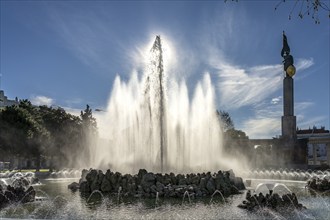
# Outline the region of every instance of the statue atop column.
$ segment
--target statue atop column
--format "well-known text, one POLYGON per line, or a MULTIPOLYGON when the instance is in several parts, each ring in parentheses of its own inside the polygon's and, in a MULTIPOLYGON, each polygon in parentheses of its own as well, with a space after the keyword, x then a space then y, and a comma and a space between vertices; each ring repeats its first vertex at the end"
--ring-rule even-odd
POLYGON ((286 76, 292 77, 295 74, 296 70, 294 65, 294 60, 292 55, 290 55, 290 48, 288 44, 287 38, 284 31, 283 32, 283 47, 281 51, 281 56, 285 59, 283 60, 284 68, 285 73, 286 71, 286 76))

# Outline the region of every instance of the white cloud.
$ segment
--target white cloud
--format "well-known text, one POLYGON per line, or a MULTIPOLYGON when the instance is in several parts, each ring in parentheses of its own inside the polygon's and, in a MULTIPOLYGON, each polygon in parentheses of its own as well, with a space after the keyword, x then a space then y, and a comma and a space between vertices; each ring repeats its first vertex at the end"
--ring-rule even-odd
POLYGON ((251 118, 247 120, 244 122, 242 130, 246 132, 249 137, 253 139, 260 138, 269 138, 274 137, 274 134, 280 134, 281 125, 281 121, 280 118, 255 117, 257 118, 251 118))
POLYGON ((311 102, 298 102, 300 103, 295 103, 295 111, 297 118, 297 126, 300 128, 305 129, 309 127, 316 126, 322 126, 324 125, 324 121, 326 121, 327 117, 326 115, 315 115, 313 114, 312 116, 306 117, 306 113, 309 109, 315 105, 315 103, 311 102))
MULTIPOLYGON (((240 121, 237 128, 244 130, 251 138, 270 138, 280 134, 281 130, 281 117, 283 113, 282 100, 282 96, 278 95, 282 88, 282 82, 284 74, 282 64, 267 64, 247 66, 240 65, 236 60, 235 54, 250 51, 254 54, 259 50, 265 50, 260 42, 269 40, 270 34, 260 30, 268 27, 260 25, 251 29, 247 30, 247 27, 251 27, 253 21, 243 14, 238 14, 231 11, 227 11, 219 15, 213 17, 204 24, 205 29, 202 42, 202 47, 205 51, 205 56, 201 58, 217 73, 218 77, 217 87, 220 107, 226 109, 236 111, 242 111, 242 113, 247 119, 240 121), (243 109, 252 109, 252 113, 244 113, 243 109), (242 43, 242 35, 245 41, 250 43, 242 43)), ((314 65, 313 58, 297 58, 295 64, 298 73, 303 71, 314 65)), ((295 106, 301 116, 307 114, 307 110, 313 103, 301 102, 295 106)), ((303 76, 297 74, 298 80, 303 76)), ((255 56, 257 60, 259 56, 255 56)))
MULTIPOLYGON (((260 138, 268 138, 275 137, 281 134, 281 118, 283 114, 283 108, 281 100, 282 98, 281 96, 274 98, 270 100, 275 100, 279 102, 270 104, 266 101, 254 105, 254 115, 250 117, 246 120, 242 121, 240 125, 239 124, 239 129, 245 131, 249 137, 253 139, 260 138)), ((324 116, 318 116, 306 118, 307 112, 314 104, 313 102, 296 102, 295 105, 295 114, 297 118, 297 126, 300 128, 306 128, 311 127, 315 125, 322 125, 322 122, 328 117, 324 116)))
MULTIPOLYGON (((211 18, 203 26, 207 30, 204 30, 199 43, 198 57, 203 61, 200 61, 194 57, 193 49, 183 48, 184 44, 179 44, 185 41, 179 42, 176 35, 175 41, 171 41, 169 37, 162 35, 165 38, 164 43, 168 42, 170 47, 164 45, 164 49, 170 48, 173 53, 168 57, 164 57, 164 62, 171 58, 172 75, 182 76, 182 73, 189 74, 191 69, 199 64, 197 62, 205 62, 211 70, 215 70, 219 80, 217 85, 220 107, 226 109, 237 109, 248 106, 254 106, 253 115, 241 123, 242 129, 247 132, 249 136, 255 138, 259 137, 263 138, 267 138, 280 133, 280 126, 282 111, 281 100, 282 96, 274 97, 274 93, 282 89, 283 67, 281 64, 244 67, 240 66, 228 57, 226 51, 238 51, 237 48, 242 49, 242 44, 239 44, 243 35, 251 24, 246 25, 249 21, 240 13, 238 14, 234 11, 225 11, 225 13, 217 13, 217 16, 211 18), (181 48, 175 51, 174 48, 181 48), (172 46, 173 42, 177 45, 172 46), (182 72, 177 75, 176 72, 182 72)), ((99 16, 92 13, 87 16, 80 14, 69 15, 61 12, 54 12, 52 16, 57 31, 65 41, 67 46, 86 64, 93 67, 97 66, 108 67, 108 56, 104 56, 109 44, 120 44, 120 38, 115 42, 110 42, 116 39, 114 33, 99 16)), ((142 57, 151 49, 150 43, 145 46, 138 46, 133 50, 124 48, 131 48, 126 45, 120 47, 124 52, 128 53, 130 61, 126 62, 138 69, 145 64, 142 57)), ((256 34, 261 33, 256 26, 249 35, 244 35, 244 42, 250 42, 250 48, 256 48, 260 44, 258 39, 264 38, 268 33, 255 39, 256 34)), ((297 58, 295 64, 298 71, 302 71, 312 66, 314 62, 312 58, 308 59, 297 58)), ((298 103, 295 109, 301 109, 302 113, 300 119, 304 114, 304 110, 311 105, 307 103, 298 103)), ((67 104, 79 102, 82 100, 72 100, 67 104)), ((69 110, 79 115, 80 111, 69 110)), ((154 39, 154 34, 152 34, 151 41, 154 39)), ((169 68, 165 69, 170 72, 169 68)))
MULTIPOLYGON (((218 86, 220 98, 220 103, 228 109, 236 109, 244 106, 256 104, 261 102, 282 88, 282 84, 283 72, 282 65, 279 64, 275 65, 264 65, 247 68, 243 68, 223 62, 218 63, 213 67, 218 69, 219 82, 218 86)), ((303 70, 313 65, 312 59, 299 59, 297 63, 297 69, 303 70)))
POLYGON ((310 127, 316 126, 320 125, 320 126, 324 125, 324 122, 327 118, 327 116, 317 116, 310 118, 306 119, 304 115, 298 115, 297 118, 297 124, 299 128, 306 129, 310 127))
POLYGON ((282 100, 282 96, 279 96, 271 99, 271 104, 277 104, 282 100))
POLYGON ((254 115, 241 123, 240 129, 246 132, 249 137, 254 139, 257 138, 270 138, 279 135, 281 131, 281 123, 282 107, 281 103, 273 104, 269 104, 269 101, 265 101, 254 105, 254 115))
POLYGON ((54 100, 51 98, 44 96, 34 96, 30 98, 32 104, 35 105, 39 106, 43 105, 50 106, 53 104, 54 104, 54 100))
MULTIPOLYGON (((63 11, 56 8, 49 9, 49 15, 51 24, 48 25, 52 27, 55 33, 59 35, 63 43, 62 46, 65 46, 70 51, 84 64, 93 68, 100 68, 106 70, 111 69, 111 64, 109 58, 114 51, 111 45, 115 44, 119 47, 121 46, 110 26, 107 24, 106 20, 108 19, 107 15, 91 10, 87 12, 82 10, 76 11, 70 10, 70 6, 62 7, 63 11)), ((116 51, 117 55, 120 51, 120 50, 116 51)))
POLYGON ((219 69, 219 82, 218 87, 220 95, 220 101, 221 105, 229 109, 236 109, 248 105, 259 103, 279 89, 281 86, 281 65, 265 66, 258 66, 247 69, 240 68, 233 66, 226 65, 219 69))
MULTIPOLYGON (((242 68, 227 61, 228 57, 224 58, 221 51, 216 51, 213 48, 210 60, 210 65, 217 70, 219 78, 218 86, 219 96, 219 102, 221 106, 227 109, 237 109, 248 106, 253 106, 254 114, 247 119, 241 122, 241 126, 239 128, 246 132, 251 138, 270 138, 281 134, 282 101, 281 103, 282 97, 280 96, 273 98, 270 96, 282 89, 283 69, 282 64, 272 65, 262 65, 242 68)), ((313 65, 313 59, 298 59, 296 64, 297 70, 301 71, 313 65)), ((306 102, 304 103, 297 103, 296 108, 303 111, 311 105, 311 103, 306 102)))
POLYGON ((70 107, 73 106, 80 104, 83 104, 84 102, 85 101, 81 98, 72 98, 70 99, 69 99, 65 101, 66 105, 70 107))
POLYGON ((314 62, 313 58, 306 59, 298 58, 296 61, 296 67, 297 71, 303 70, 308 68, 312 66, 313 64, 314 66, 314 62))
POLYGON ((314 105, 314 103, 312 102, 297 102, 294 107, 296 112, 304 111, 305 110, 310 107, 314 105))
MULTIPOLYGON (((283 76, 283 64, 266 64, 254 66, 243 66, 239 65, 233 56, 238 53, 253 49, 262 49, 260 45, 260 41, 267 39, 269 34, 257 31, 263 27, 257 27, 249 31, 247 35, 244 31, 247 27, 252 25, 251 20, 247 18, 244 12, 238 15, 233 11, 228 10, 221 15, 217 15, 213 18, 206 21, 201 43, 205 54, 202 58, 211 68, 215 70, 218 75, 219 79, 218 83, 219 101, 221 107, 227 109, 238 109, 242 107, 254 105, 262 102, 281 89, 283 76), (241 44, 242 36, 244 36, 244 42, 251 42, 248 44, 241 44)), ((305 70, 314 64, 313 59, 298 58, 295 64, 298 71, 305 70)))
POLYGON ((68 107, 63 107, 64 110, 68 113, 76 116, 80 116, 80 114, 82 110, 80 109, 68 107))

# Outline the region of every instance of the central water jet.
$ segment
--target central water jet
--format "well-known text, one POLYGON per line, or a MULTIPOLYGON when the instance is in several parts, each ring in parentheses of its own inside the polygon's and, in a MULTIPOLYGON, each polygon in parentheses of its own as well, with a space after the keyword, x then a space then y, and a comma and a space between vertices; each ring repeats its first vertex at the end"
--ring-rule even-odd
POLYGON ((166 161, 167 138, 166 133, 166 119, 165 96, 164 92, 165 88, 165 78, 164 76, 162 48, 160 36, 156 36, 156 39, 151 49, 151 53, 150 72, 147 78, 145 95, 147 96, 148 100, 148 108, 150 112, 149 116, 155 116, 155 118, 150 118, 150 120, 155 120, 157 128, 159 131, 160 161, 161 171, 163 174, 166 161), (153 93, 154 97, 153 98, 149 92, 153 90, 151 89, 155 89, 153 93), (152 106, 156 107, 154 108, 152 112, 152 106), (153 88, 149 87, 153 84, 153 88))
POLYGON ((170 62, 175 55, 175 49, 163 43, 158 35, 144 56, 148 58, 141 75, 135 71, 128 82, 123 82, 118 75, 114 83, 106 112, 99 120, 99 127, 107 141, 91 151, 95 153, 91 166, 101 168, 114 170, 126 173, 136 173, 139 169, 143 168, 153 172, 195 172, 216 171, 220 169, 233 169, 237 170, 240 164, 235 158, 231 158, 222 154, 222 133, 219 119, 216 114, 215 94, 209 73, 205 73, 203 78, 196 86, 190 99, 187 86, 184 79, 178 81, 174 74, 170 74, 169 69, 173 70, 175 66, 170 62))

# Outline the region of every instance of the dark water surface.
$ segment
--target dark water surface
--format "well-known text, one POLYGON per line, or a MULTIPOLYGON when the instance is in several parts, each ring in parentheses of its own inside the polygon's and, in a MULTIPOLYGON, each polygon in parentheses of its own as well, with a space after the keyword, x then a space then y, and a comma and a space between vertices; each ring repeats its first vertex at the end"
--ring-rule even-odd
MULTIPOLYGON (((50 179, 46 180, 41 180, 42 184, 35 186, 37 193, 37 197, 39 201, 22 205, 12 205, 0 210, 0 218, 45 219, 300 219, 330 219, 330 195, 312 194, 305 189, 305 182, 293 181, 289 181, 283 182, 288 189, 296 193, 299 202, 306 206, 307 210, 300 211, 296 210, 286 213, 276 213, 275 211, 266 209, 253 213, 236 207, 245 199, 245 190, 240 195, 236 195, 226 198, 224 202, 220 195, 216 195, 211 202, 211 198, 195 200, 193 199, 189 202, 188 195, 183 199, 150 199, 126 198, 116 194, 104 195, 98 192, 94 192, 91 196, 84 196, 77 192, 71 192, 67 187, 68 184, 79 179, 50 179)), ((252 180, 251 188, 255 189, 258 184, 262 182, 277 182, 274 180, 252 180)))

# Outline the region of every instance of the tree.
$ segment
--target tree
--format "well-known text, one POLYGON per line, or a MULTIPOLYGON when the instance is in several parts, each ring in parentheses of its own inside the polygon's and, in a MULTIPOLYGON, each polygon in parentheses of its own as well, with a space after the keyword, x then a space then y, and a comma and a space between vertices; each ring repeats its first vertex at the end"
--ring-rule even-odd
POLYGON ((90 132, 95 135, 97 134, 97 125, 96 120, 93 116, 92 113, 92 109, 90 109, 90 107, 87 103, 86 108, 83 112, 82 110, 80 116, 82 120, 82 122, 84 129, 86 129, 90 132))
POLYGON ((88 105, 84 112, 81 113, 81 117, 75 116, 68 113, 62 108, 55 108, 44 106, 33 106, 29 100, 23 100, 16 106, 11 106, 0 110, 0 148, 2 158, 12 158, 16 157, 31 158, 37 159, 37 170, 39 168, 41 157, 48 159, 56 157, 59 166, 63 167, 67 166, 71 167, 75 166, 80 159, 82 154, 92 144, 91 140, 97 135, 97 127, 95 118, 93 118, 91 110, 88 105))
MULTIPOLYGON (((314 20, 315 24, 320 24, 319 13, 323 11, 327 13, 328 13, 328 17, 330 18, 330 10, 329 1, 323 0, 298 0, 290 1, 282 0, 278 0, 277 4, 275 6, 275 10, 279 9, 280 6, 285 3, 289 2, 291 2, 287 4, 293 4, 293 7, 292 7, 288 17, 290 21, 291 20, 294 13, 296 13, 296 10, 300 10, 298 12, 298 16, 302 19, 306 16, 310 16, 314 20)), ((230 1, 228 0, 224 0, 225 3, 230 1)), ((230 0, 233 1, 238 2, 238 0, 230 0)))
POLYGON ((216 112, 218 120, 219 120, 220 124, 221 127, 224 132, 230 129, 234 129, 234 124, 228 112, 220 110, 220 111, 217 110, 216 112))
MULTIPOLYGON (((311 18, 314 20, 315 24, 320 24, 319 16, 319 12, 323 10, 324 11, 328 13, 328 17, 330 18, 330 8, 324 0, 295 0, 292 8, 289 15, 289 19, 290 21, 292 17, 294 12, 295 12, 296 8, 300 8, 298 15, 302 20, 306 15, 309 16, 311 15, 311 18)), ((275 10, 277 10, 281 4, 287 2, 284 0, 279 0, 279 1, 275 7, 275 10)))
POLYGON ((44 127, 40 118, 35 116, 38 114, 33 110, 33 107, 30 102, 25 101, 18 106, 10 106, 5 108, 5 110, 1 111, 0 120, 1 120, 0 133, 0 140, 2 144, 3 149, 5 149, 8 154, 13 155, 25 156, 26 157, 31 156, 37 158, 37 171, 40 167, 40 160, 41 154, 44 149, 44 143, 46 143, 49 137, 49 133, 44 127))
POLYGON ((29 156, 30 155, 31 155, 36 158, 36 170, 39 171, 41 163, 41 157, 44 151, 46 150, 50 135, 49 131, 45 128, 42 116, 39 111, 39 107, 33 106, 29 100, 25 99, 26 100, 21 100, 18 106, 21 109, 27 111, 32 121, 33 137, 28 139, 27 146, 29 156))
POLYGON ((245 132, 241 131, 242 130, 237 130, 233 128, 232 129, 228 129, 226 132, 226 134, 228 137, 229 138, 233 140, 247 140, 248 138, 248 137, 245 132))
POLYGON ((9 107, 6 107, 4 110, 0 111, 0 146, 2 150, 8 154, 13 155, 18 154, 22 148, 24 150, 24 146, 27 141, 27 138, 32 134, 29 130, 31 124, 26 111, 21 111, 17 106, 13 106, 9 107))
POLYGON ((218 120, 222 129, 224 140, 224 150, 228 153, 237 154, 235 153, 240 152, 246 155, 249 155, 248 150, 249 152, 248 145, 248 141, 249 139, 245 132, 238 130, 235 129, 233 120, 232 120, 230 115, 228 112, 220 110, 220 111, 217 110, 216 112, 218 120))
POLYGON ((97 135, 97 125, 96 120, 93 116, 92 113, 92 109, 90 109, 89 105, 86 105, 86 108, 83 112, 82 110, 80 115, 82 122, 82 135, 81 139, 82 151, 82 159, 84 160, 82 165, 86 166, 90 166, 91 164, 91 160, 93 157, 93 151, 91 151, 91 147, 95 142, 97 135))
POLYGON ((44 106, 40 106, 39 109, 40 114, 42 117, 45 128, 50 132, 50 137, 47 149, 44 153, 46 156, 50 157, 51 163, 50 169, 53 169, 54 164, 53 162, 53 158, 56 157, 58 158, 57 162, 59 164, 72 166, 76 161, 80 147, 81 131, 81 119, 77 116, 72 115, 68 113, 62 108, 55 108, 44 106))
POLYGON ((247 156, 251 155, 250 154, 249 142, 249 138, 246 134, 246 133, 240 130, 237 130, 233 128, 228 130, 224 133, 224 148, 227 152, 228 153, 235 155, 239 154, 247 156))

